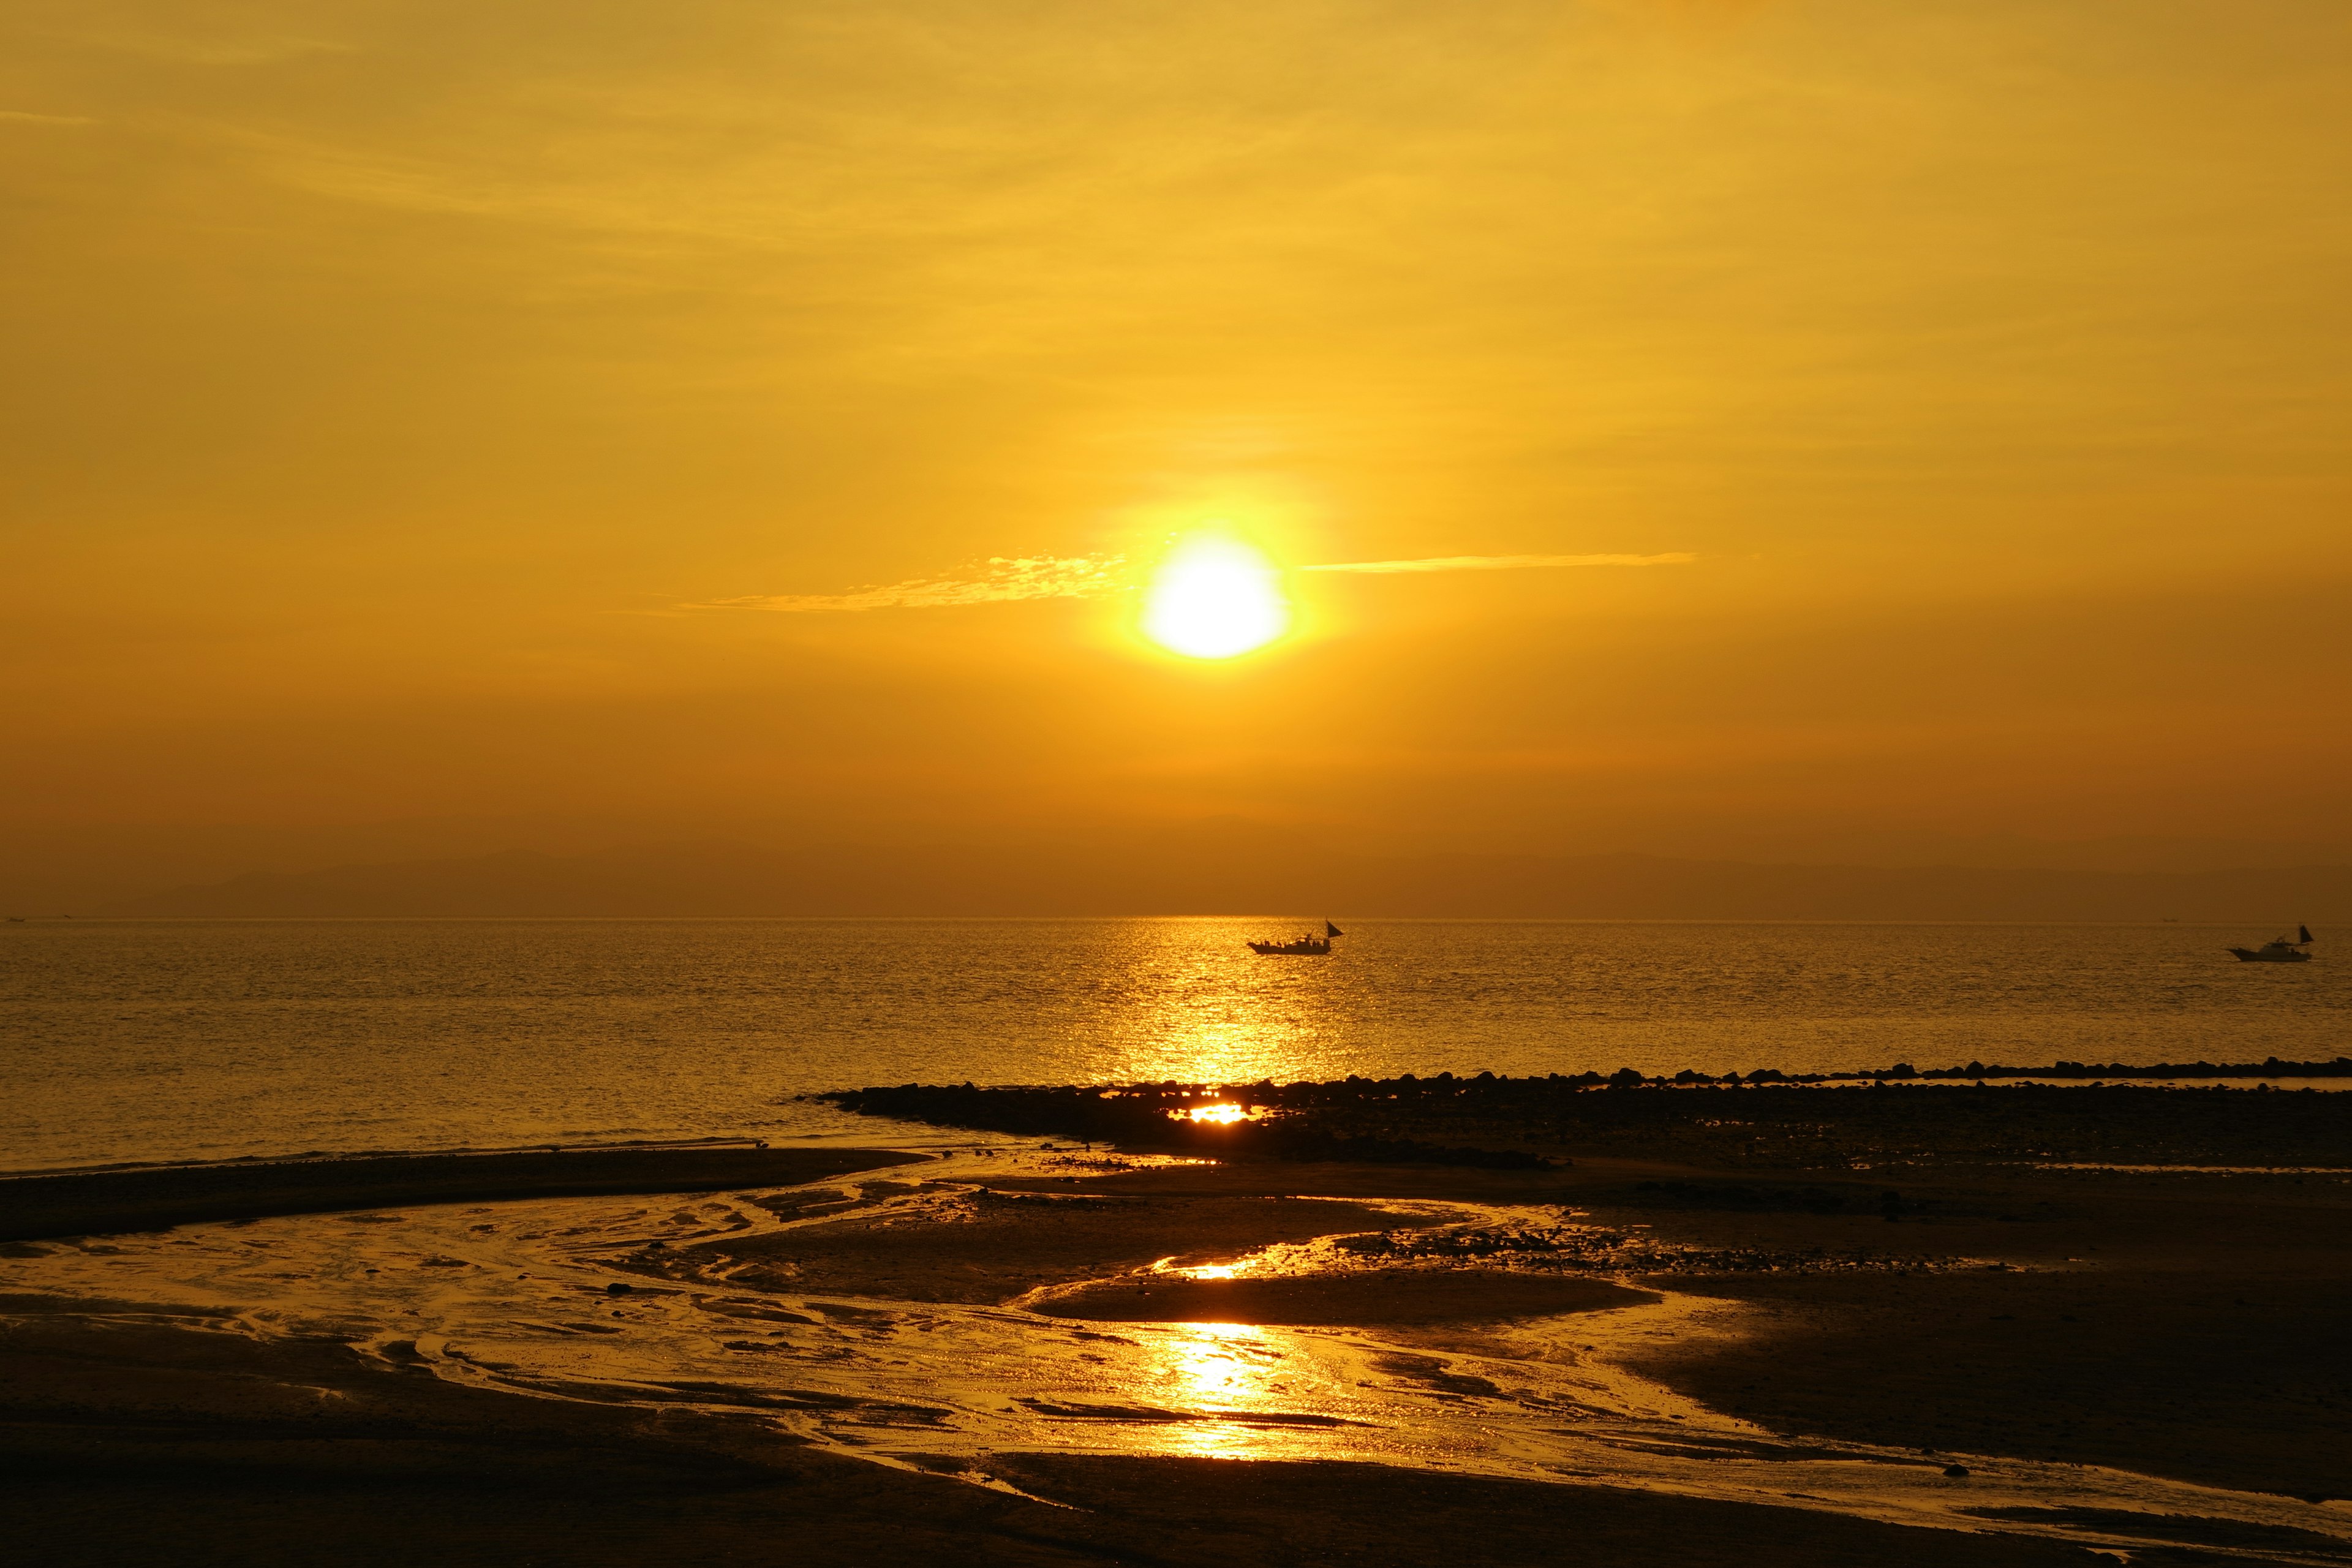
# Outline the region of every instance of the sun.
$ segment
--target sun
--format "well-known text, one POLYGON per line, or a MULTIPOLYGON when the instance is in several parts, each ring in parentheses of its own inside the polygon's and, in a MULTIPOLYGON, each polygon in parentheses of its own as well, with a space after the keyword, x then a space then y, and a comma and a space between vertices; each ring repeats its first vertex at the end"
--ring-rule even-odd
POLYGON ((1257 648, 1285 634, 1290 623, 1290 607, 1280 589, 1278 574, 1269 560, 1251 546, 1220 535, 1199 534, 1181 542, 1162 563, 1148 592, 1141 624, 1146 637, 1174 653, 1198 659, 1225 659, 1257 648))

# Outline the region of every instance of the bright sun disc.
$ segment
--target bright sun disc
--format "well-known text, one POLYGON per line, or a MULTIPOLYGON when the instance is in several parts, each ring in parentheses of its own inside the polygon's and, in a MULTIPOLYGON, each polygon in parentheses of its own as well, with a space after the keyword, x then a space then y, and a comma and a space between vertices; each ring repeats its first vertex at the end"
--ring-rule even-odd
POLYGON ((1149 590, 1141 628, 1151 640, 1178 654, 1202 659, 1228 658, 1265 645, 1286 631, 1290 613, 1272 564, 1254 548, 1230 540, 1201 538, 1182 543, 1163 564, 1149 590))

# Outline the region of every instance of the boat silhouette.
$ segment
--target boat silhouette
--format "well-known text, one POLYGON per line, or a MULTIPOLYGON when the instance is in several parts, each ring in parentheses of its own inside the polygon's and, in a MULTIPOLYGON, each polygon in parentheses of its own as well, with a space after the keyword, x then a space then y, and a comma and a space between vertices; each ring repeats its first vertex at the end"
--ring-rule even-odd
POLYGON ((2227 949, 2242 962, 2286 963, 2309 962, 2312 955, 2304 949, 2315 941, 2306 925, 2300 925, 2294 940, 2281 935, 2258 949, 2233 947, 2227 949))
POLYGON ((1344 935, 1340 929, 1327 920, 1323 936, 1310 934, 1286 942, 1249 941, 1245 943, 1253 952, 1262 956, 1327 956, 1332 950, 1332 939, 1344 935))

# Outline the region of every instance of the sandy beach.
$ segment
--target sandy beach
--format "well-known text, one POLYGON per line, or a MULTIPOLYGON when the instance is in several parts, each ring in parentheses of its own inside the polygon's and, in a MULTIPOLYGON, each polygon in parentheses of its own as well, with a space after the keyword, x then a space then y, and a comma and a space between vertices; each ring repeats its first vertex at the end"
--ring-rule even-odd
POLYGON ((2091 1563, 2093 1547, 2164 1563, 2352 1561, 2352 1369, 2330 1318, 2352 1258, 2352 1192, 2339 1179, 1964 1169, 1906 1181, 1899 1218, 1825 1201, 1822 1178, 1592 1155, 1539 1171, 1179 1158, 1003 1146, 945 1158, 882 1149, 607 1151, 102 1173, 9 1184, 7 1269, 5 1395, 11 1490, 46 1562, 239 1560, 738 1562, 789 1539, 794 1561, 1528 1563, 1574 1550, 1622 1563, 2091 1563))
POLYGON ((782 1442, 738 1421, 473 1392, 425 1376, 364 1372, 341 1346, 303 1342, 261 1347, 168 1320, 93 1326, 77 1314, 42 1314, 11 1300, 5 1489, 22 1550, 47 1563, 324 1562, 356 1563, 935 1563, 1001 1564, 1533 1562, 1563 1554, 1622 1563, 2031 1565, 2096 1562, 2062 1546, 1922 1532, 1823 1515, 1595 1488, 1497 1482, 1353 1465, 1246 1465, 1217 1460, 1010 1456, 994 1468, 1025 1497, 782 1442))
POLYGON ((152 1230, 179 1225, 407 1204, 465 1204, 542 1196, 707 1191, 730 1186, 790 1185, 904 1160, 904 1155, 866 1149, 770 1149, 747 1139, 728 1146, 685 1148, 605 1147, 236 1162, 218 1164, 135 1167, 13 1177, 0 1184, 0 1243, 57 1236, 152 1230))

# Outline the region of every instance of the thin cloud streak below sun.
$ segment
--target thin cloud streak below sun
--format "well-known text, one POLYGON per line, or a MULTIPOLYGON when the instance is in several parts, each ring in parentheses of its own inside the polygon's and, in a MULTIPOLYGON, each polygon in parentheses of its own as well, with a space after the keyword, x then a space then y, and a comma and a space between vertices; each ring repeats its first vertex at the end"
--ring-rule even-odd
POLYGON ((1114 574, 1125 564, 1123 557, 991 558, 984 573, 968 579, 918 579, 838 595, 747 595, 680 606, 687 609, 753 610, 796 614, 858 612, 898 608, 929 608, 1054 598, 1089 598, 1113 591, 1123 584, 1114 574))
POLYGON ((1460 556, 1315 564, 1296 568, 1302 572, 1371 574, 1400 574, 1603 566, 1630 567, 1691 564, 1698 558, 1692 552, 1669 552, 1648 555, 1618 553, 1460 556))
MULTIPOLYGON (((679 605, 687 610, 748 610, 792 614, 857 613, 875 610, 934 608, 1055 598, 1085 599, 1102 596, 1127 588, 1124 556, 990 558, 986 571, 969 578, 919 579, 835 595, 745 595, 679 605)), ((1696 561, 1695 552, 1671 552, 1656 554, 1473 555, 1302 565, 1298 572, 1386 574, 1574 567, 1635 567, 1685 565, 1696 561)))

